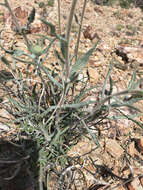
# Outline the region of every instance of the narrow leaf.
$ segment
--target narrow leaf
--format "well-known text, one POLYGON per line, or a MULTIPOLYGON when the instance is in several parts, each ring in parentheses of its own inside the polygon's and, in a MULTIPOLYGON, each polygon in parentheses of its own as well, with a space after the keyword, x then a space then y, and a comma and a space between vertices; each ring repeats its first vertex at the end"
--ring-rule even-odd
POLYGON ((57 50, 55 50, 55 54, 57 58, 61 61, 61 63, 65 64, 65 62, 57 50))
POLYGON ((134 88, 134 85, 136 77, 136 69, 134 69, 131 79, 128 85, 128 90, 130 90, 134 88))
POLYGON ((56 79, 52 77, 52 74, 51 76, 47 68, 45 67, 41 64, 39 64, 39 66, 46 74, 51 81, 56 85, 62 89, 63 89, 63 87, 56 79))
POLYGON ((103 87, 102 92, 102 94, 101 97, 103 101, 105 95, 106 85, 111 73, 112 69, 112 62, 111 60, 108 72, 106 78, 105 78, 103 87))
POLYGON ((51 23, 47 21, 43 20, 45 19, 40 19, 42 22, 50 27, 50 34, 54 36, 56 35, 56 30, 55 26, 51 23))
POLYGON ((92 48, 86 53, 76 61, 76 63, 72 66, 71 71, 70 75, 71 74, 72 76, 74 73, 78 73, 82 71, 87 64, 89 59, 89 58, 94 51, 97 46, 99 41, 97 41, 93 48, 92 48))
POLYGON ((33 24, 33 22, 35 18, 35 9, 34 6, 28 18, 28 24, 29 26, 32 22, 33 24))
POLYGON ((1 57, 1 61, 5 64, 10 68, 11 66, 8 60, 3 56, 1 57))
POLYGON ((4 47, 0 45, 0 48, 6 52, 4 53, 7 53, 13 55, 14 54, 14 50, 8 50, 4 48, 4 47))
POLYGON ((77 108, 75 109, 80 108, 81 108, 90 104, 94 104, 96 102, 94 101, 83 101, 85 102, 81 102, 76 104, 64 104, 61 106, 56 106, 58 105, 52 106, 50 106, 45 112, 41 113, 41 115, 39 116, 44 117, 46 114, 47 116, 47 113, 55 109, 60 108, 64 109, 69 108, 77 108))
POLYGON ((111 76, 110 75, 109 80, 110 86, 109 95, 111 95, 113 91, 113 80, 111 76))
POLYGON ((140 122, 134 119, 128 115, 124 114, 122 111, 118 110, 121 114, 127 118, 127 119, 132 121, 142 128, 143 128, 143 123, 140 122))
POLYGON ((74 14, 75 20, 78 25, 79 23, 78 18, 76 14, 74 14))
POLYGON ((89 134, 90 134, 93 139, 98 147, 102 147, 101 146, 96 136, 88 127, 84 121, 85 120, 81 120, 81 121, 89 134))
POLYGON ((61 37, 60 40, 61 52, 64 58, 66 58, 67 50, 67 42, 65 38, 65 35, 62 35, 62 39, 61 37))

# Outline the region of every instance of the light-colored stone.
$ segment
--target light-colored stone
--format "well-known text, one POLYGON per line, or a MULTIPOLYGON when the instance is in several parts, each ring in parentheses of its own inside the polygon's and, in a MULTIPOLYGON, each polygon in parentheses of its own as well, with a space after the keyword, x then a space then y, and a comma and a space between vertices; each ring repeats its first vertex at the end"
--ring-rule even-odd
POLYGON ((120 145, 118 144, 116 140, 110 139, 106 141, 105 144, 105 150, 115 158, 118 159, 122 156, 120 155, 123 155, 124 151, 120 145))
POLYGON ((134 175, 137 176, 141 174, 143 174, 143 166, 139 166, 141 167, 133 167, 134 175))
POLYGON ((98 82, 99 76, 99 75, 96 68, 89 67, 88 70, 88 71, 90 82, 96 84, 98 82))
POLYGON ((141 177, 140 180, 141 185, 143 186, 143 177, 141 177))
POLYGON ((132 156, 134 156, 135 152, 135 145, 134 141, 129 145, 128 149, 128 153, 132 156))
POLYGON ((141 184, 139 179, 138 178, 134 178, 134 180, 130 183, 128 185, 128 189, 131 190, 143 190, 143 188, 141 184))
POLYGON ((139 138, 141 139, 138 139, 137 144, 138 142, 138 147, 141 154, 143 154, 143 137, 139 138))
POLYGON ((133 60, 137 62, 138 63, 143 63, 143 56, 142 47, 133 47, 129 46, 126 44, 121 44, 117 46, 117 50, 118 50, 121 56, 125 56, 126 55, 128 59, 132 61, 133 60))

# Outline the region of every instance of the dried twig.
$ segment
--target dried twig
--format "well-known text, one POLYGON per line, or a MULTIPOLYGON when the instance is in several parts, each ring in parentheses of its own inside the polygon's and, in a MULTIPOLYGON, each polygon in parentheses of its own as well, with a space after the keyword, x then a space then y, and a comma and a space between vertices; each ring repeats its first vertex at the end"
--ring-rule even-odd
POLYGON ((18 165, 17 163, 17 168, 16 169, 11 177, 4 178, 4 180, 9 180, 7 181, 14 179, 17 175, 19 172, 21 168, 21 163, 19 163, 18 165))
POLYGON ((21 162, 21 161, 29 159, 31 157, 28 155, 25 157, 24 157, 19 160, 0 160, 0 164, 12 164, 21 162))

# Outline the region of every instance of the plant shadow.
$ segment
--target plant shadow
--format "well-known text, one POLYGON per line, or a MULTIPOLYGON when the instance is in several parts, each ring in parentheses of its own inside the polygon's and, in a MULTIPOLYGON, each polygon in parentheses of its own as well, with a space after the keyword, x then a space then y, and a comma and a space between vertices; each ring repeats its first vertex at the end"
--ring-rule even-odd
POLYGON ((31 139, 23 139, 16 141, 9 141, 1 139, 0 140, 0 190, 38 190, 38 170, 39 170, 37 162, 38 162, 38 150, 37 143, 31 139))

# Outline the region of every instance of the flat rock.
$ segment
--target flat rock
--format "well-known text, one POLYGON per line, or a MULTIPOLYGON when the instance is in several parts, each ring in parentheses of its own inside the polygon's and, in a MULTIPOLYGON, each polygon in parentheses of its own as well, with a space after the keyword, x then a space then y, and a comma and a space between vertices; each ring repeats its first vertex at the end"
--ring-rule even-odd
POLYGON ((121 44, 117 46, 116 50, 118 55, 122 57, 122 59, 126 61, 126 62, 131 61, 137 61, 137 63, 142 64, 143 62, 143 48, 141 47, 137 47, 139 46, 135 47, 130 46, 127 44, 121 44))
POLYGON ((105 143, 105 150, 115 158, 118 159, 123 155, 124 151, 121 146, 117 143, 117 141, 112 139, 108 139, 105 143))
POLYGON ((138 178, 134 178, 134 180, 130 183, 128 185, 128 189, 131 190, 142 190, 143 188, 139 179, 138 178))
POLYGON ((128 150, 128 151, 131 156, 134 156, 135 152, 135 142, 134 141, 129 145, 128 150))
POLYGON ((89 77, 90 83, 92 83, 96 84, 98 82, 99 76, 99 75, 96 68, 89 67, 88 70, 89 77))
POLYGON ((142 155, 143 153, 143 137, 141 137, 141 138, 137 140, 139 150, 142 155))

